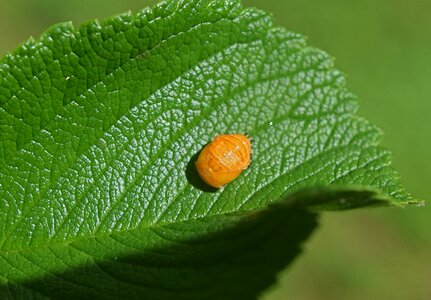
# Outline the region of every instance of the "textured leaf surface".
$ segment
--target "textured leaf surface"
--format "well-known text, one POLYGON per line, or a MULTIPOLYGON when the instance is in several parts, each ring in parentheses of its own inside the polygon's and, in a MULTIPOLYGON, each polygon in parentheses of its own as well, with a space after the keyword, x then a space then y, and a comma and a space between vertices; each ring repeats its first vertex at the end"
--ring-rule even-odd
POLYGON ((113 298, 121 297, 176 298, 252 298, 273 281, 275 273, 287 264, 300 249, 300 244, 315 227, 315 213, 329 209, 343 209, 376 204, 396 204, 410 199, 399 184, 395 173, 390 167, 390 153, 378 147, 379 131, 366 121, 356 116, 357 102, 346 89, 343 75, 333 68, 333 60, 322 51, 305 46, 304 37, 274 27, 266 13, 253 9, 245 9, 236 1, 196 1, 169 1, 135 15, 125 14, 101 22, 95 21, 73 28, 70 23, 55 25, 37 40, 30 40, 0 61, 0 292, 2 298, 54 297, 113 298), (248 133, 253 139, 252 165, 237 180, 220 190, 210 190, 200 182, 193 168, 196 155, 207 142, 219 133, 248 133))

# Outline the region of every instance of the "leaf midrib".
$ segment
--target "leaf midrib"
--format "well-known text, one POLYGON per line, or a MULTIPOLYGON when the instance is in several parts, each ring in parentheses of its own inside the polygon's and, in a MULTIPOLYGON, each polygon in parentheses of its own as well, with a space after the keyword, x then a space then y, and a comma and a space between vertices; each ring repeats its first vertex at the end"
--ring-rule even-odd
MULTIPOLYGON (((98 234, 94 234, 83 237, 77 237, 73 239, 52 242, 52 240, 45 244, 33 247, 24 247, 21 249, 8 249, 0 248, 0 255, 4 255, 16 253, 30 252, 36 249, 41 249, 48 248, 52 246, 68 246, 71 244, 76 244, 82 241, 111 237, 113 235, 117 235, 123 233, 131 233, 135 231, 140 231, 150 230, 161 227, 187 223, 195 221, 200 221, 215 217, 226 216, 233 213, 237 213, 244 214, 248 212, 263 210, 265 208, 253 209, 245 209, 234 212, 228 212, 213 214, 209 216, 190 218, 187 220, 164 222, 153 224, 146 224, 143 226, 139 226, 123 230, 119 230, 108 233, 98 234)), ((324 151, 318 153, 295 167, 296 171, 311 161, 316 159, 321 156, 335 150, 350 147, 349 143, 342 145, 338 145, 324 151)), ((282 199, 287 199, 293 195, 283 191, 282 195, 280 195, 278 199, 272 202, 277 202, 281 201, 280 196, 286 196, 282 199)), ((262 190, 270 185, 272 181, 259 189, 262 190)), ((296 184, 308 178, 304 178, 294 183, 296 184)), ((333 182, 339 178, 335 178, 330 181, 333 182)), ((281 177, 277 176, 275 180, 279 179, 281 177)), ((368 147, 373 149, 373 146, 368 147)), ((315 175, 319 172, 317 172, 312 175, 315 175)), ((355 169, 350 171, 357 170, 355 169)))

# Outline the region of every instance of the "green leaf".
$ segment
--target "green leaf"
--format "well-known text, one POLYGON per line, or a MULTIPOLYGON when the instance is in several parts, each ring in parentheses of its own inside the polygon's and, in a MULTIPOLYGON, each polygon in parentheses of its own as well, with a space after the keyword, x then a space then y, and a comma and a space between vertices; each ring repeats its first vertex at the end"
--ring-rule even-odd
POLYGON ((304 37, 273 26, 268 15, 255 9, 243 8, 238 1, 167 1, 137 14, 128 13, 99 22, 93 21, 75 28, 69 23, 55 25, 36 40, 31 39, 0 61, 0 298, 77 298, 226 299, 253 298, 274 281, 275 274, 292 260, 315 226, 317 213, 373 205, 399 205, 410 200, 390 166, 390 153, 378 147, 380 132, 372 125, 355 115, 357 104, 353 95, 346 89, 344 76, 333 68, 333 61, 325 52, 306 46, 304 37), (247 133, 253 140, 252 165, 236 180, 221 190, 208 189, 199 179, 194 168, 196 156, 204 145, 219 133, 247 133))

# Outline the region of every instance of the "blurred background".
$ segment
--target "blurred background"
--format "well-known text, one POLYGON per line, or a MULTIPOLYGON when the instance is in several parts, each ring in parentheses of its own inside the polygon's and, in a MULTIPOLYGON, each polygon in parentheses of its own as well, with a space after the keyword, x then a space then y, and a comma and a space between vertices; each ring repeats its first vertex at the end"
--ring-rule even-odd
MULTIPOLYGON (((325 50, 335 57, 337 68, 348 74, 348 86, 357 94, 361 104, 360 114, 375 123, 385 132, 383 144, 394 152, 394 165, 401 175, 401 180, 414 197, 431 200, 431 0, 362 0, 358 1, 326 0, 244 0, 245 4, 263 9, 273 14, 275 23, 307 36, 309 45, 325 50)), ((266 300, 286 299, 301 300, 333 300, 406 299, 431 300, 431 205, 425 208, 391 209, 367 209, 338 213, 327 213, 322 216, 320 227, 306 245, 304 254, 279 276, 281 281, 261 297, 266 300)), ((71 20, 76 24, 95 18, 102 18, 129 10, 135 11, 157 1, 133 0, 0 0, 0 56, 13 49, 30 36, 37 37, 41 32, 54 23, 71 20)))

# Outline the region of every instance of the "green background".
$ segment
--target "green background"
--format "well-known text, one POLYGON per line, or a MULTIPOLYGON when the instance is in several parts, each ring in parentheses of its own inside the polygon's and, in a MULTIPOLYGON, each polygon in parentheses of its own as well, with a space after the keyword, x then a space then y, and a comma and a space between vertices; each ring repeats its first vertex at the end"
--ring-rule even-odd
MULTIPOLYGON (((377 124, 385 132, 383 144, 394 151, 394 166, 401 174, 401 181, 414 196, 421 199, 431 199, 431 77, 431 1, 421 0, 366 0, 356 1, 334 0, 245 0, 245 4, 258 7, 272 13, 277 24, 308 36, 309 44, 327 51, 336 58, 336 66, 348 75, 348 85, 358 96, 361 106, 360 114, 377 124)), ((305 252, 287 271, 280 275, 280 283, 265 294, 264 299, 334 299, 431 299, 431 206, 423 208, 363 210, 338 213, 326 213, 321 219, 321 226, 306 245, 305 252)), ((110 0, 77 0, 73 1, 41 0, 0 0, 0 55, 12 50, 30 36, 36 37, 45 29, 55 23, 71 20, 76 24, 95 18, 102 18, 129 10, 135 11, 156 1, 110 0)))

